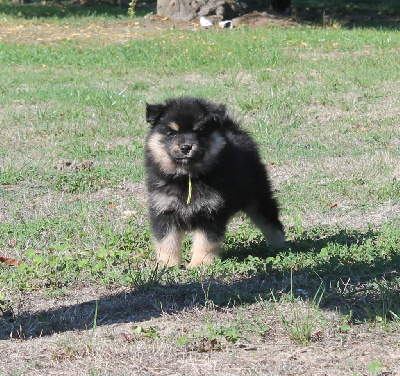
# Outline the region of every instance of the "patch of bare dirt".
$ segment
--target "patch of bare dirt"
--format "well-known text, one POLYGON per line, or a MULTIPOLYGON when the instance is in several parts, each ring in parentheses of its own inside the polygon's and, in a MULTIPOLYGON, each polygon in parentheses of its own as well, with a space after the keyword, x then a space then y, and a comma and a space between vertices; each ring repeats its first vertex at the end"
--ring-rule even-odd
MULTIPOLYGON (((173 20, 154 14, 155 9, 141 20, 108 21, 98 22, 83 26, 72 25, 68 22, 37 22, 33 20, 22 20, 18 22, 10 20, 3 20, 0 29, 0 41, 36 44, 56 44, 61 41, 80 40, 85 43, 91 43, 91 39, 100 40, 107 44, 112 43, 127 43, 133 40, 157 36, 169 29, 206 29, 200 26, 199 19, 191 21, 181 21, 173 20)), ((315 11, 308 9, 296 9, 292 8, 291 15, 285 15, 269 10, 260 12, 254 11, 233 19, 233 27, 248 26, 246 27, 287 26, 298 25, 302 23, 315 23, 329 26, 337 20, 344 24, 352 25, 374 23, 378 25, 396 25, 400 19, 400 15, 385 16, 374 14, 363 14, 326 12, 322 10, 315 11)), ((209 17, 217 26, 219 20, 216 16, 209 17)))
MULTIPOLYGON (((133 40, 157 36, 166 30, 175 28, 184 29, 206 29, 200 26, 199 19, 192 21, 181 21, 173 20, 151 13, 140 20, 108 21, 98 22, 84 26, 71 25, 67 22, 37 22, 33 20, 22 20, 22 22, 8 21, 4 21, 0 28, 0 41, 36 44, 56 44, 61 41, 76 40, 80 40, 86 43, 90 43, 92 39, 101 40, 107 44, 116 42, 125 43, 133 40)), ((289 17, 269 12, 257 12, 255 11, 234 19, 233 23, 235 27, 244 26, 255 27, 259 27, 271 25, 292 25, 296 23, 289 17)), ((216 25, 218 24, 218 19, 212 16, 209 18, 214 20, 216 25)))

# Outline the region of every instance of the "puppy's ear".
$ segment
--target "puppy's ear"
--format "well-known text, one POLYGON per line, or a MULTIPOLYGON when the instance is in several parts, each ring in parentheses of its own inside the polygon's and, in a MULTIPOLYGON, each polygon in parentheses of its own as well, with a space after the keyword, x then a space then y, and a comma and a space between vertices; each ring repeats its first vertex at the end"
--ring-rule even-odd
POLYGON ((166 109, 166 106, 162 104, 157 104, 153 105, 149 104, 146 103, 146 120, 147 122, 152 124, 153 125, 157 123, 157 122, 164 113, 166 109))
POLYGON ((226 106, 222 104, 218 104, 210 103, 207 105, 207 109, 208 111, 210 116, 217 122, 222 123, 226 115, 226 106))

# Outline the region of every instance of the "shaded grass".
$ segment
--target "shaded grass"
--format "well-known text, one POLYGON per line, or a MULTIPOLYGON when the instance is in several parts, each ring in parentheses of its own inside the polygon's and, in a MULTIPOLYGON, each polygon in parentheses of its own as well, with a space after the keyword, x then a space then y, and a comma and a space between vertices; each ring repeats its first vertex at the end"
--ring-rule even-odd
MULTIPOLYGON (((19 5, 9 4, 3 1, 0 5, 0 13, 14 19, 54 19, 77 19, 84 18, 95 19, 97 20, 102 18, 106 19, 115 18, 126 18, 128 14, 128 9, 109 5, 92 5, 90 6, 74 5, 67 2, 61 2, 57 4, 47 3, 49 4, 29 4, 19 5)), ((142 17, 149 12, 148 8, 139 7, 134 10, 137 17, 142 17)))
POLYGON ((396 0, 383 1, 367 0, 357 0, 350 2, 343 0, 335 1, 337 0, 293 0, 293 6, 302 7, 309 7, 313 9, 334 9, 343 11, 364 12, 368 14, 378 12, 387 13, 391 13, 396 11, 400 11, 400 7, 396 0))

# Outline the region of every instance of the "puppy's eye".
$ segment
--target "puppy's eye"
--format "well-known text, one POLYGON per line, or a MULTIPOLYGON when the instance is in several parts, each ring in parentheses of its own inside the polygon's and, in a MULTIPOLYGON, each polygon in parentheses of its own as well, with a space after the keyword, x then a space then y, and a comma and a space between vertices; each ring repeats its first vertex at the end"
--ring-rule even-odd
POLYGON ((171 137, 175 135, 176 133, 175 131, 171 129, 167 129, 165 133, 167 135, 165 136, 171 137))

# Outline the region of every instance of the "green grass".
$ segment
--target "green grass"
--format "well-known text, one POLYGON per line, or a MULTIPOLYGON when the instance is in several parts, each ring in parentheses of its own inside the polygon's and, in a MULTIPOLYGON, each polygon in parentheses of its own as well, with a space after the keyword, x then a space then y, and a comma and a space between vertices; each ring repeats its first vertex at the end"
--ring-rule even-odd
MULTIPOLYGON (((268 281, 284 281, 293 270, 295 287, 309 291, 312 297, 322 281, 326 290, 321 306, 342 308, 354 305, 357 319, 387 324, 400 315, 399 308, 393 299, 399 280, 397 273, 400 266, 399 230, 400 178, 395 176, 399 152, 398 126, 400 35, 396 30, 357 28, 351 30, 300 26, 255 28, 239 27, 229 31, 142 28, 138 37, 132 27, 127 40, 108 39, 101 33, 82 38, 90 26, 106 27, 110 35, 124 22, 133 27, 141 18, 129 19, 118 10, 96 16, 76 12, 60 16, 57 6, 49 6, 46 24, 28 7, 15 8, 1 3, 0 10, 10 31, 24 24, 24 37, 17 39, 11 37, 0 44, 0 256, 15 258, 25 263, 17 267, 0 264, 0 305, 16 307, 15 292, 43 289, 55 294, 79 282, 146 290, 158 285, 195 284, 207 278, 217 284, 206 298, 218 304, 246 304, 262 297, 268 300, 283 286, 268 281), (227 104, 242 120, 243 125, 257 140, 263 158, 270 167, 288 236, 288 249, 277 253, 266 249, 258 231, 240 217, 235 218, 226 239, 222 260, 202 270, 159 270, 155 267, 143 193, 143 145, 146 129, 144 118, 145 104, 180 95, 204 96, 227 104), (43 31, 56 27, 59 39, 38 39, 38 28, 43 31), (89 162, 92 168, 70 168, 65 161, 75 167, 89 162), (348 279, 346 290, 340 283, 348 279), (74 35, 69 28, 80 30, 74 35)), ((241 336, 229 326, 208 329, 219 338, 241 336)), ((185 258, 191 241, 185 241, 185 258)))

